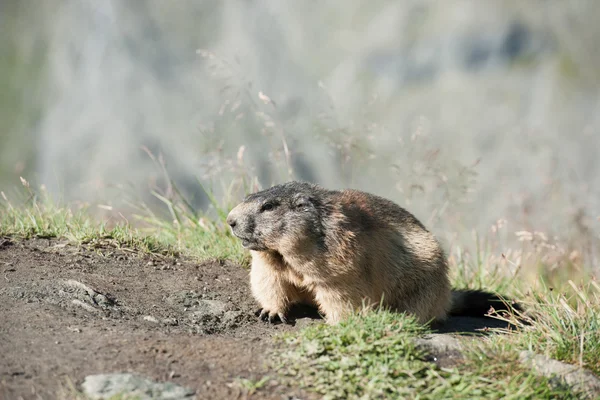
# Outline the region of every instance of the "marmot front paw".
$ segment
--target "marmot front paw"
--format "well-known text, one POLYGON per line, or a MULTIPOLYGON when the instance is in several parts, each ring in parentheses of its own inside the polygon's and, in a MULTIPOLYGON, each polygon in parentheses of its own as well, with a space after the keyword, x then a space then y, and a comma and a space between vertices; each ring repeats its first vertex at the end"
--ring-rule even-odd
POLYGON ((282 311, 271 311, 264 308, 260 308, 255 311, 255 315, 264 321, 268 321, 270 323, 276 323, 279 319, 280 323, 289 324, 286 314, 282 311))

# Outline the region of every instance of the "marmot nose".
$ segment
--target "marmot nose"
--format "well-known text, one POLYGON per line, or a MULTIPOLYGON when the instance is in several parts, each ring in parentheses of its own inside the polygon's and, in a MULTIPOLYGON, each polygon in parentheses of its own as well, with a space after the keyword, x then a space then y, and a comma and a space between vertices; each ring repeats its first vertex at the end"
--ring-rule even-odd
POLYGON ((236 225, 236 220, 234 218, 228 217, 226 221, 228 225, 232 228, 234 228, 236 225))

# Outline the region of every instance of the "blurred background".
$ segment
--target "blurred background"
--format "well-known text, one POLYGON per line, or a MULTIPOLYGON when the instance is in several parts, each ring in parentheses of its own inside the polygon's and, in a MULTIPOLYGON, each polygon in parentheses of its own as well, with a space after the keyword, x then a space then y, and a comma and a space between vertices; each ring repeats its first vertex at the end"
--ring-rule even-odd
POLYGON ((198 211, 210 207, 200 182, 220 199, 239 200, 241 195, 229 184, 244 179, 258 188, 295 178, 312 181, 334 188, 353 187, 392 198, 423 220, 448 246, 467 242, 470 235, 496 235, 503 228, 505 242, 537 241, 550 248, 561 242, 563 257, 584 257, 594 266, 600 235, 600 118, 600 3, 596 0, 452 0, 292 1, 270 0, 137 1, 113 0, 2 0, 0 12, 0 188, 7 194, 21 185, 19 176, 38 186, 43 184, 51 195, 66 202, 100 205, 99 216, 108 209, 127 211, 126 199, 136 196, 160 211, 165 206, 154 198, 151 190, 170 191, 170 178, 198 211))

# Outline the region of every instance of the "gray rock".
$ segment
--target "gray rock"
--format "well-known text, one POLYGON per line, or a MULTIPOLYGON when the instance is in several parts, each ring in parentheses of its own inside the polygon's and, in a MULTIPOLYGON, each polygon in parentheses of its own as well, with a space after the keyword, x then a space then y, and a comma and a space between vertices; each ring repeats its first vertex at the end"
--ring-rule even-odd
MULTIPOLYGON (((528 351, 523 351, 519 354, 520 362, 534 373, 538 375, 550 378, 551 382, 557 385, 567 386, 581 392, 587 398, 593 399, 600 398, 600 378, 584 368, 554 360, 545 356, 528 351)), ((432 334, 416 339, 416 344, 419 349, 427 352, 433 361, 443 366, 448 365, 452 365, 454 361, 459 360, 463 357, 463 343, 466 338, 460 339, 448 334, 432 334)))
POLYGON ((216 300, 199 300, 195 308, 197 313, 216 315, 221 315, 228 311, 232 308, 224 302, 216 300))
POLYGON ((153 400, 157 399, 162 400, 176 400, 183 399, 188 400, 195 399, 195 391, 170 382, 159 383, 140 376, 126 373, 115 373, 113 374, 100 374, 87 376, 81 386, 84 394, 92 399, 106 399, 112 396, 121 395, 125 399, 153 400))
POLYGON ((177 319, 175 318, 166 318, 162 320, 162 322, 163 324, 169 326, 177 326, 179 323, 177 319))
POLYGON ((154 323, 159 323, 159 320, 155 317, 148 315, 143 317, 143 320, 146 321, 154 323))
POLYGON ((522 351, 519 356, 521 363, 531 369, 535 373, 548 378, 557 383, 561 384, 565 384, 583 393, 588 398, 600 398, 600 379, 591 372, 577 366, 565 363, 528 351, 522 351))
POLYGON ((417 348, 427 353, 429 360, 434 362, 439 366, 444 367, 453 365, 457 361, 463 358, 462 349, 464 349, 460 340, 448 334, 430 334, 416 340, 417 348))
POLYGON ((462 349, 462 345, 459 339, 447 334, 431 334, 425 336, 421 338, 416 339, 417 346, 425 350, 432 352, 460 352, 462 349))
POLYGON ((197 305, 190 309, 190 314, 193 320, 200 322, 218 321, 223 317, 225 313, 231 310, 226 303, 216 300, 199 300, 197 305))
POLYGON ((223 324, 227 326, 234 326, 238 324, 243 321, 245 316, 243 312, 239 311, 226 311, 223 316, 222 319, 223 324))

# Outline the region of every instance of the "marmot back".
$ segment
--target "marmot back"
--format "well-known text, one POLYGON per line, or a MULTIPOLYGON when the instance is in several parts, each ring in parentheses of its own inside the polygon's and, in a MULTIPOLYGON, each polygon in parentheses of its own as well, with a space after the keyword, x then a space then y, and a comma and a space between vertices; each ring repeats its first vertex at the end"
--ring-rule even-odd
POLYGON ((357 190, 328 190, 317 185, 304 182, 289 182, 249 195, 230 212, 227 219, 233 233, 251 253, 252 259, 250 278, 252 293, 262 308, 261 317, 273 321, 278 318, 285 323, 287 312, 292 304, 303 303, 315 306, 324 314, 328 323, 335 324, 353 312, 366 307, 382 306, 396 311, 412 313, 423 323, 434 320, 444 320, 453 307, 469 315, 468 298, 479 300, 474 306, 478 313, 488 309, 493 296, 485 292, 467 291, 451 291, 445 255, 438 241, 411 213, 388 199, 357 190))

